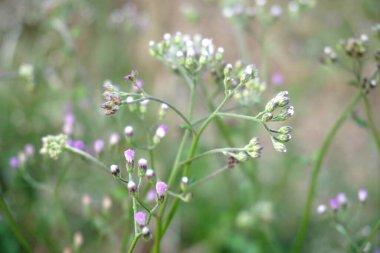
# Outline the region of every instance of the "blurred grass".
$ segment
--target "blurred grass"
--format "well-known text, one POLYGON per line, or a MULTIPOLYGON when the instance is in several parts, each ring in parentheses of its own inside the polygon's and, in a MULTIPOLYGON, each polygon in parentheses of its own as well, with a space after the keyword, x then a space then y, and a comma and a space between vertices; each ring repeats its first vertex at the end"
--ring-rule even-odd
MULTIPOLYGON (((126 212, 127 195, 110 179, 106 179, 96 168, 73 157, 66 156, 58 161, 50 161, 37 155, 33 161, 27 163, 27 171, 37 179, 54 187, 63 169, 68 168, 58 194, 59 206, 51 194, 34 188, 15 171, 9 168, 8 159, 23 149, 26 143, 32 143, 38 150, 42 135, 60 133, 66 108, 71 106, 76 116, 74 138, 83 139, 88 147, 97 138, 108 140, 110 132, 122 132, 124 126, 131 124, 138 128, 153 123, 158 106, 150 106, 146 123, 140 122, 125 109, 113 117, 105 117, 100 110, 102 83, 106 78, 116 82, 123 88, 128 88, 121 78, 132 69, 138 70, 147 90, 176 104, 184 110, 186 91, 178 79, 148 54, 148 40, 159 40, 164 32, 200 33, 213 39, 214 43, 225 48, 227 59, 233 61, 240 57, 231 25, 222 16, 218 1, 195 1, 188 3, 199 13, 199 19, 189 23, 182 14, 183 2, 174 1, 1 1, 0 6, 1 61, 0 70, 0 167, 1 189, 17 219, 36 252, 62 252, 63 247, 71 244, 72 233, 81 229, 85 238, 83 252, 115 251, 119 248, 120 236, 106 238, 100 247, 95 242, 99 232, 109 223, 113 223, 126 212), (110 194, 113 198, 112 216, 96 225, 83 214, 80 204, 82 195, 90 192, 99 213, 102 196, 110 194), (35 68, 34 86, 31 90, 17 74, 19 65, 30 62, 35 68), (61 225, 63 215, 68 220, 69 235, 61 225)), ((285 156, 271 150, 268 139, 263 142, 268 147, 255 172, 261 192, 255 192, 241 171, 237 170, 226 176, 232 178, 236 185, 227 185, 223 177, 194 191, 194 201, 181 207, 179 216, 167 237, 167 252, 175 252, 176 247, 193 252, 273 252, 267 241, 263 224, 257 223, 251 230, 245 231, 236 226, 236 218, 242 210, 247 210, 259 200, 270 200, 274 206, 274 221, 268 225, 277 235, 280 244, 287 248, 291 245, 305 200, 305 190, 309 181, 311 161, 328 128, 353 94, 353 90, 345 84, 350 78, 342 72, 321 67, 317 60, 324 46, 335 44, 339 39, 370 32, 370 26, 379 21, 380 5, 376 0, 353 1, 319 1, 316 7, 293 19, 285 17, 273 27, 266 39, 269 45, 269 73, 282 72, 286 83, 281 87, 268 86, 267 98, 280 89, 289 89, 297 114, 291 123, 295 129, 294 140, 285 156)), ((322 171, 318 187, 317 202, 325 202, 338 192, 345 191, 351 199, 356 199, 356 190, 360 187, 369 188, 370 198, 355 228, 372 223, 380 205, 380 159, 368 130, 349 120, 339 133, 330 150, 322 171)), ((342 245, 341 238, 318 217, 314 217, 306 252, 331 252, 342 245)), ((177 148, 180 131, 174 127, 179 121, 173 115, 169 115, 171 134, 161 147, 160 160, 156 166, 161 177, 167 174, 177 148)), ((22 252, 4 220, 0 220, 0 252, 22 252)), ((106 150, 102 157, 107 164, 116 161, 122 162, 122 152, 126 147, 124 142, 115 148, 106 150)), ((194 177, 198 178, 219 163, 219 159, 196 163, 194 177)), ((260 49, 254 38, 247 38, 251 61, 259 66, 260 49)), ((376 122, 379 129, 380 91, 376 88, 370 96, 376 122)), ((215 141, 214 131, 209 131, 209 143, 215 141)), ((202 115, 206 107, 200 104, 197 109, 202 115)), ((129 226, 128 221, 122 220, 122 226, 129 226)), ((230 131, 240 131, 233 124, 230 131)), ((361 106, 357 113, 364 115, 361 106)), ((122 233, 122 228, 116 228, 117 233, 122 233)))

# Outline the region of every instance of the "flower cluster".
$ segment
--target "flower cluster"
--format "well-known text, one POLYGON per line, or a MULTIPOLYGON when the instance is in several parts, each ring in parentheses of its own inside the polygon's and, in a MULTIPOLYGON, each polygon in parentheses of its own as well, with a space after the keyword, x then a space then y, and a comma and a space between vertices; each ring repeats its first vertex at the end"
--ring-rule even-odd
MULTIPOLYGON (((346 208, 348 205, 348 199, 345 193, 341 192, 336 195, 336 196, 328 200, 328 205, 333 213, 335 213, 346 208)), ((368 195, 368 191, 364 188, 360 188, 357 193, 357 197, 360 203, 362 204, 366 203, 368 195)), ((322 204, 317 207, 317 212, 321 215, 327 214, 326 213, 328 209, 326 204, 322 204)))
POLYGON ((266 84, 258 79, 258 71, 255 66, 251 65, 244 65, 241 61, 237 61, 235 65, 228 64, 224 67, 223 76, 223 82, 226 93, 233 92, 234 98, 238 100, 241 104, 248 105, 253 104, 258 102, 261 95, 266 89, 266 84))
POLYGON ((68 139, 67 135, 61 134, 57 135, 49 135, 42 138, 43 145, 39 152, 42 154, 46 154, 53 159, 57 159, 63 150, 66 146, 67 140, 68 139))
POLYGON ((283 91, 279 93, 267 103, 263 112, 258 115, 268 131, 270 132, 273 146, 276 151, 281 152, 285 152, 287 151, 286 147, 284 143, 290 141, 292 137, 290 133, 293 131, 292 127, 288 126, 283 126, 276 130, 270 129, 266 124, 267 122, 284 121, 288 119, 294 115, 294 107, 290 105, 290 99, 287 91, 283 91))
POLYGON ((169 34, 165 34, 162 41, 158 42, 150 41, 149 45, 151 55, 161 60, 175 70, 185 69, 189 73, 194 74, 199 72, 204 68, 210 67, 222 61, 224 53, 224 49, 220 47, 216 49, 211 39, 204 38, 200 35, 190 36, 178 32, 173 35, 169 34))
MULTIPOLYGON (((264 23, 270 24, 277 20, 282 14, 283 16, 284 9, 281 5, 277 4, 268 5, 266 0, 257 0, 250 4, 246 4, 241 1, 229 1, 229 3, 224 6, 223 10, 223 14, 226 18, 230 19, 234 22, 238 23, 242 25, 247 25, 251 20, 256 19, 264 23)), ((290 16, 294 16, 298 14, 301 10, 315 6, 315 0, 300 0, 298 1, 289 1, 286 9, 288 10, 290 16)))
POLYGON ((240 151, 224 151, 223 153, 228 156, 239 162, 243 162, 253 158, 257 158, 261 157, 261 152, 263 148, 259 141, 259 138, 255 137, 254 136, 244 148, 239 150, 240 151))

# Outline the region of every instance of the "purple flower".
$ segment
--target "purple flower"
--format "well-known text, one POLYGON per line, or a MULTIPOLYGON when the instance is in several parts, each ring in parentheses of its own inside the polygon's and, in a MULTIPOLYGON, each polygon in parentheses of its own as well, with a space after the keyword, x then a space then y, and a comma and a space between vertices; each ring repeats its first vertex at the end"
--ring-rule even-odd
POLYGON ((138 211, 140 212, 136 212, 134 216, 135 220, 138 225, 142 227, 143 226, 145 226, 146 222, 146 214, 144 212, 138 211))
POLYGON ((71 140, 71 139, 67 141, 67 145, 74 148, 81 150, 84 150, 85 146, 84 142, 81 140, 71 140))
POLYGON ((165 182, 160 181, 156 183, 156 192, 159 199, 160 197, 160 199, 164 197, 167 191, 167 186, 165 182))
POLYGON ((161 139, 164 138, 168 130, 168 127, 166 125, 162 124, 161 124, 157 129, 155 134, 157 138, 161 139))
POLYGON ((333 198, 329 200, 329 203, 330 207, 334 212, 338 210, 340 206, 339 205, 339 201, 335 198, 333 198))
POLYGON ((18 159, 16 159, 18 158, 14 156, 9 159, 9 164, 11 168, 15 169, 19 168, 20 164, 18 159))
POLYGON ((278 73, 274 73, 271 77, 271 81, 273 85, 277 86, 281 86, 284 82, 284 78, 282 74, 277 72, 278 73))
POLYGON ((75 121, 75 115, 71 112, 70 112, 66 114, 64 119, 63 132, 64 133, 68 135, 72 134, 73 130, 73 125, 75 121))
POLYGON ((24 150, 26 156, 29 157, 33 156, 35 152, 34 146, 31 144, 26 144, 24 150))
POLYGON ((358 198, 361 203, 362 203, 366 202, 368 195, 368 191, 366 189, 362 188, 361 187, 358 191, 358 198))
POLYGON ((156 198, 156 191, 152 189, 153 190, 149 190, 147 194, 146 199, 148 202, 153 202, 156 198))
POLYGON ((103 151, 104 147, 104 141, 100 139, 97 140, 96 139, 93 145, 94 151, 97 154, 101 153, 103 151))
POLYGON ((134 150, 130 149, 129 149, 125 151, 124 154, 127 164, 133 166, 134 162, 135 153, 134 150))
POLYGON ((73 144, 73 147, 80 150, 84 150, 85 146, 84 142, 81 140, 75 140, 73 144))

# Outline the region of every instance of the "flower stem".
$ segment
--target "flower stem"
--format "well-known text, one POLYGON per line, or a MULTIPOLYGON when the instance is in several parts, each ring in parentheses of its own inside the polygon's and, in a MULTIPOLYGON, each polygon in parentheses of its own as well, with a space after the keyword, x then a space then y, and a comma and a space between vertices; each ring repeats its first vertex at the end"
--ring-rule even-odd
POLYGON ((299 253, 305 240, 310 223, 313 201, 314 201, 318 178, 321 169, 322 163, 333 140, 337 132, 340 128, 348 116, 352 111, 359 101, 361 97, 361 91, 358 91, 353 100, 349 104, 343 112, 330 129, 327 134, 317 154, 316 160, 313 167, 312 172, 311 180, 309 186, 307 198, 303 215, 296 237, 295 242, 292 248, 291 253, 299 253))
POLYGON ((31 247, 30 246, 27 241, 26 241, 13 217, 4 199, 4 198, 3 194, 0 194, 0 208, 2 211, 6 220, 7 220, 11 229, 15 235, 17 239, 27 253, 32 253, 31 247))
POLYGON ((100 167, 101 167, 107 172, 109 172, 109 168, 103 163, 98 160, 98 159, 87 153, 81 150, 74 148, 71 147, 67 145, 65 148, 68 151, 75 154, 79 155, 85 159, 92 162, 96 164, 100 167))
POLYGON ((224 117, 236 118, 246 120, 253 121, 258 123, 262 123, 263 122, 255 117, 243 115, 238 114, 226 113, 225 113, 220 112, 216 114, 219 116, 224 117))
POLYGON ((198 180, 192 184, 188 186, 188 189, 194 188, 195 186, 200 185, 212 179, 221 173, 228 170, 230 168, 227 166, 225 166, 219 169, 207 176, 199 180, 198 180))
POLYGON ((375 141, 378 150, 380 153, 380 136, 375 124, 373 117, 371 106, 368 98, 366 94, 363 93, 362 95, 364 102, 365 110, 367 115, 368 125, 371 131, 375 141))
POLYGON ((205 156, 215 154, 227 152, 243 151, 247 150, 244 148, 220 148, 216 149, 213 149, 197 155, 193 157, 192 158, 187 160, 180 163, 180 166, 184 165, 190 162, 192 162, 201 158, 205 156))
POLYGON ((141 236, 141 233, 137 234, 136 234, 134 238, 128 251, 128 253, 132 253, 138 241, 141 236))

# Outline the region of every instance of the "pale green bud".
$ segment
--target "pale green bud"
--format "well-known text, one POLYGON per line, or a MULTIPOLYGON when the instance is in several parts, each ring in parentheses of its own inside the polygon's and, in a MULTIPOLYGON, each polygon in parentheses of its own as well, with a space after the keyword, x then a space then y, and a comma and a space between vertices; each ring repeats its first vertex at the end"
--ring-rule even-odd
POLYGON ((278 141, 274 138, 273 137, 271 138, 274 149, 279 152, 287 152, 286 146, 282 143, 278 141))
POLYGON ((265 113, 262 117, 262 121, 265 122, 271 121, 273 117, 273 114, 268 112, 269 113, 265 113))
POLYGON ((276 140, 277 140, 281 142, 289 142, 287 141, 291 140, 292 136, 289 134, 282 134, 278 135, 276 138, 275 136, 276 140))
POLYGON ((293 130, 294 129, 290 126, 284 126, 280 128, 279 127, 278 132, 281 134, 288 134, 292 132, 293 130))
POLYGON ((278 105, 276 100, 274 99, 271 100, 267 103, 265 107, 265 111, 269 113, 273 112, 277 107, 278 105))

